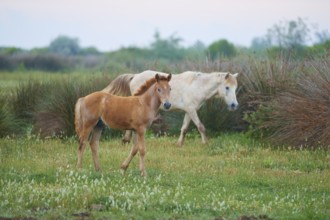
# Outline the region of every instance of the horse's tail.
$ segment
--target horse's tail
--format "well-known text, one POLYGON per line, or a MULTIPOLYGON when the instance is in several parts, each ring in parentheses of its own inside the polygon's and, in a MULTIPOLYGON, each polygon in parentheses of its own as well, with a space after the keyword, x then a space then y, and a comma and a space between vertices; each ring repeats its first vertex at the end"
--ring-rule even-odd
POLYGON ((81 107, 83 106, 81 106, 84 99, 85 98, 79 98, 76 103, 75 106, 75 130, 80 140, 80 135, 83 129, 83 121, 81 113, 81 107))
POLYGON ((134 74, 126 73, 128 74, 124 74, 120 75, 113 80, 111 82, 107 87, 102 90, 104 92, 106 92, 114 95, 125 96, 130 96, 131 94, 130 87, 130 83, 133 78, 134 78, 134 74))

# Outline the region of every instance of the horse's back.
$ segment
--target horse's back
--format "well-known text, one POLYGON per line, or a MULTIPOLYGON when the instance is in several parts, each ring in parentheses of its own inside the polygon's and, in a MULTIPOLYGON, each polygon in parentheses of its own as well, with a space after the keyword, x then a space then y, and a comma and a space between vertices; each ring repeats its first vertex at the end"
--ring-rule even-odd
POLYGON ((140 87, 142 85, 148 80, 153 77, 157 74, 159 74, 163 76, 168 76, 168 73, 160 72, 151 70, 147 70, 140 73, 136 74, 135 74, 133 79, 131 80, 130 85, 131 93, 134 94, 140 87))

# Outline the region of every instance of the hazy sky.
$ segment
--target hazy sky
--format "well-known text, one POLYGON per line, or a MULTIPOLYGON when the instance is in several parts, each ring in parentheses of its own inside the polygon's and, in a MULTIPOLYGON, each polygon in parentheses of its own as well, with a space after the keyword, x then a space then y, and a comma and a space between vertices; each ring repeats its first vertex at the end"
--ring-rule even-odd
POLYGON ((330 30, 330 0, 165 0, 161 1, 155 0, 43 0, 0 0, 0 46, 14 46, 28 49, 48 46, 51 41, 60 35, 78 38, 81 47, 94 46, 103 51, 114 50, 124 46, 148 46, 153 40, 154 33, 157 29, 162 37, 166 38, 173 34, 183 39, 183 46, 189 46, 199 40, 208 45, 217 40, 224 38, 237 45, 249 46, 254 37, 264 36, 269 28, 281 21, 288 20, 295 20, 299 17, 306 18, 309 24, 318 24, 318 30, 330 30))

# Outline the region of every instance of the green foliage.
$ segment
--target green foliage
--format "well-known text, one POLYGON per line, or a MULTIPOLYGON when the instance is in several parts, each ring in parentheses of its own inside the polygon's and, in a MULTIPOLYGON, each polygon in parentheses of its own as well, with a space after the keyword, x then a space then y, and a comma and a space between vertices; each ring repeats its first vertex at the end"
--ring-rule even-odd
POLYGON ((155 37, 155 41, 151 44, 151 48, 156 59, 164 59, 170 61, 176 61, 181 60, 184 58, 185 54, 185 50, 180 46, 180 41, 181 43, 182 39, 173 35, 171 36, 167 39, 162 39, 159 32, 156 32, 154 36, 155 37))
POLYGON ((85 48, 81 48, 80 50, 80 54, 83 55, 98 55, 102 54, 98 51, 98 49, 94 47, 89 47, 85 48))
POLYGON ((17 54, 21 52, 22 52, 24 51, 20 48, 14 47, 0 47, 0 54, 3 55, 13 55, 17 54))
POLYGON ((72 38, 65 36, 59 36, 50 43, 49 47, 49 51, 55 53, 64 55, 68 56, 69 55, 75 55, 79 54, 80 50, 80 47, 77 38, 72 38))
MULTIPOLYGON (((265 122, 272 120, 273 106, 271 103, 271 100, 270 102, 266 102, 258 107, 257 111, 252 112, 244 115, 244 120, 248 122, 249 123, 249 127, 247 133, 250 136, 254 138, 263 139, 268 137, 272 135, 276 130, 265 125, 265 122)), ((287 121, 283 121, 284 124, 287 121)))
POLYGON ((323 58, 329 57, 330 53, 330 39, 322 43, 316 44, 313 46, 309 48, 309 53, 314 56, 325 57, 323 58))
POLYGON ((214 60, 218 59, 222 57, 230 58, 235 56, 237 52, 236 51, 235 46, 231 43, 224 39, 223 39, 215 42, 210 45, 207 50, 212 60, 214 60))

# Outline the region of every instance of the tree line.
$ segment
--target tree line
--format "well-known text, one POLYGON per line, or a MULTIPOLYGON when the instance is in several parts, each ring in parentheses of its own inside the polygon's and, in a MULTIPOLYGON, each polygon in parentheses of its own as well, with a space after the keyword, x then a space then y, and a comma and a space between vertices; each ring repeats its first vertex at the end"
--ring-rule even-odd
POLYGON ((183 47, 182 44, 183 39, 175 35, 163 38, 158 31, 155 32, 153 42, 148 46, 143 48, 133 46, 121 48, 115 51, 101 52, 96 47, 80 47, 78 38, 74 38, 67 36, 57 36, 46 48, 36 48, 29 50, 13 47, 0 47, 0 70, 9 70, 7 71, 22 70, 65 71, 76 70, 101 70, 111 72, 141 71, 157 63, 157 67, 160 67, 185 61, 215 61, 221 59, 230 59, 245 54, 253 54, 262 57, 267 56, 270 58, 275 58, 280 55, 286 54, 299 59, 308 56, 316 56, 323 57, 329 55, 330 47, 330 35, 328 31, 317 31, 313 30, 313 26, 307 23, 306 19, 299 18, 296 20, 286 21, 282 21, 268 29, 266 34, 261 37, 257 37, 252 40, 250 47, 244 47, 235 45, 226 39, 220 39, 206 46, 201 40, 188 47, 183 47))

